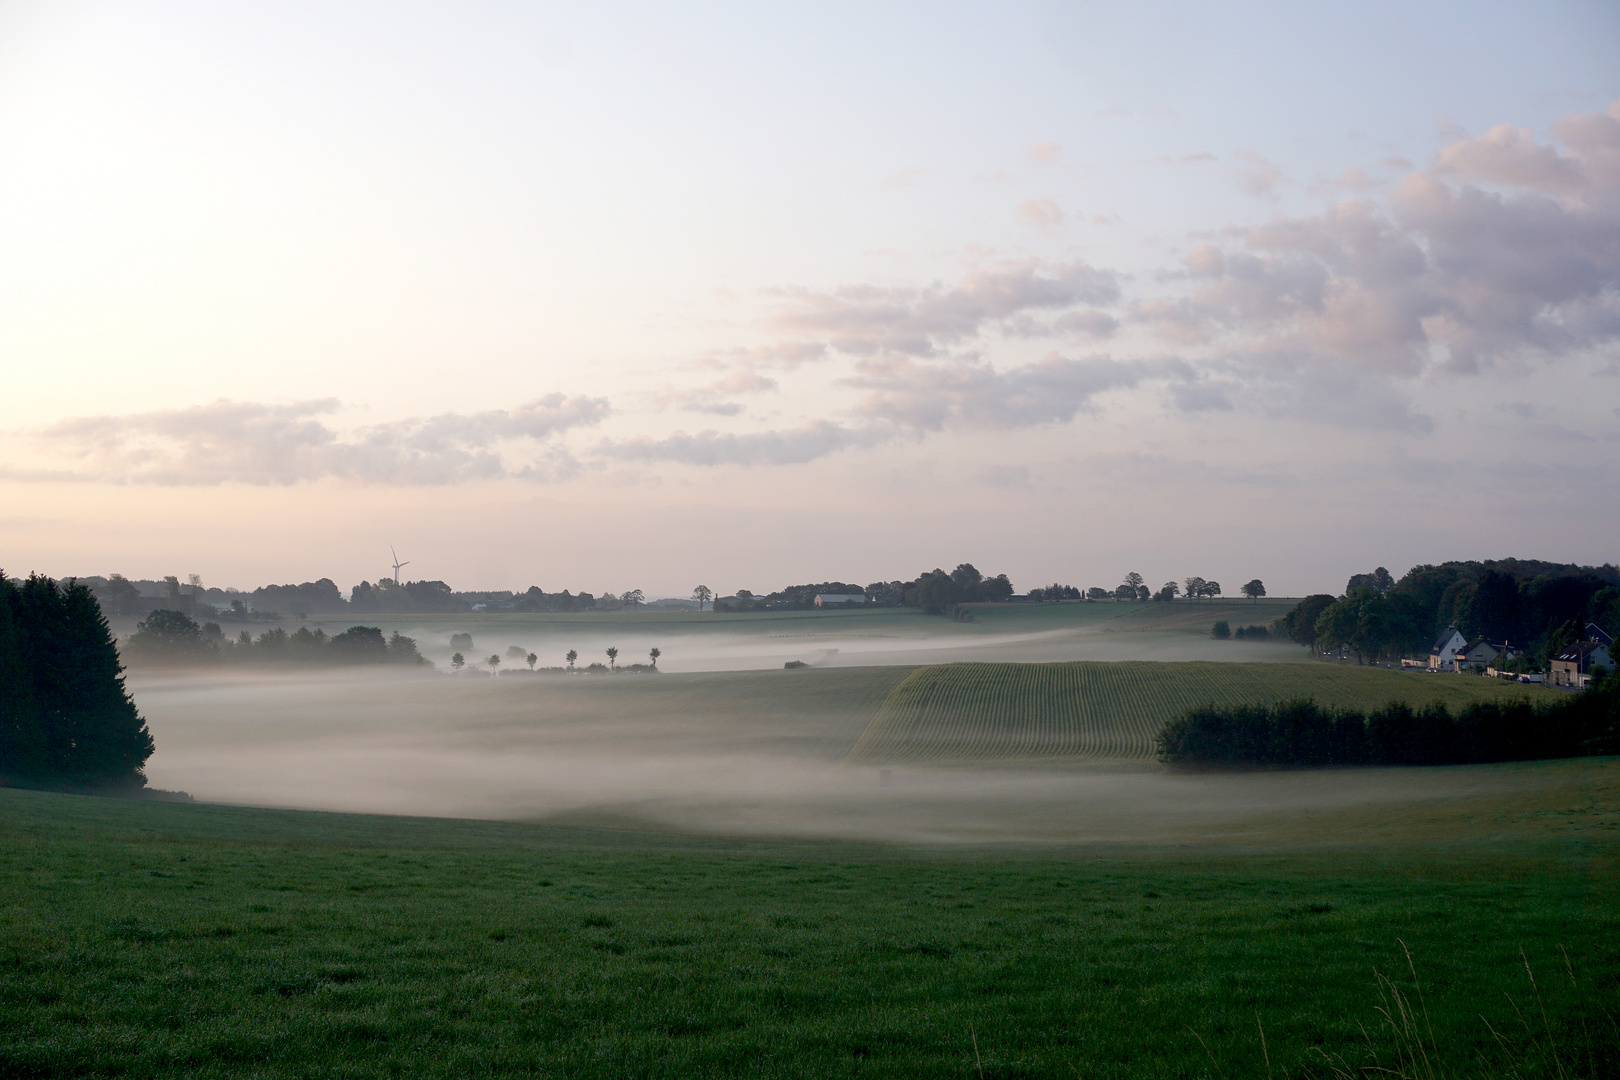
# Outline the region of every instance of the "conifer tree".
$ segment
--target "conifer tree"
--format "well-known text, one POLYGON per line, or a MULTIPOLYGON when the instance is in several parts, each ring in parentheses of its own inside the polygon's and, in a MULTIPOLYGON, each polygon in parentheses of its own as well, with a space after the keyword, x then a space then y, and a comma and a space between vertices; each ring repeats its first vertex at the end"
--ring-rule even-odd
POLYGON ((142 768, 154 749, 152 737, 123 684, 122 668, 112 635, 93 593, 73 579, 63 585, 33 574, 24 583, 0 579, 0 719, 0 775, 33 782, 94 786, 144 787, 142 768))

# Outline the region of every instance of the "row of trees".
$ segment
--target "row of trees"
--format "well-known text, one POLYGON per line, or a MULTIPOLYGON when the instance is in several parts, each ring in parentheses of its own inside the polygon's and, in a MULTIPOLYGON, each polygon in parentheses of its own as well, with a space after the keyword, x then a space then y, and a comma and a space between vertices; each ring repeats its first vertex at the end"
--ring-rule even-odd
MULTIPOLYGON (((621 670, 641 671, 646 670, 656 671, 658 658, 663 654, 658 647, 649 648, 649 661, 648 665, 634 664, 623 670, 616 664, 621 651, 616 647, 610 647, 604 650, 609 662, 606 666, 596 662, 585 668, 586 672, 601 671, 615 673, 621 670)), ((510 646, 506 657, 525 663, 528 671, 533 672, 539 658, 537 654, 524 651, 520 646, 510 646)), ((576 650, 570 649, 565 655, 566 669, 548 668, 541 671, 565 670, 569 672, 575 671, 579 657, 576 650)), ((462 652, 455 652, 451 659, 451 668, 459 675, 469 663, 462 652)), ((503 658, 498 654, 492 654, 482 662, 487 665, 492 673, 499 673, 503 658)))
POLYGON ((1620 676, 1611 674, 1588 690, 1547 706, 1526 702, 1476 703, 1454 716, 1443 703, 1416 708, 1400 702, 1367 712, 1326 708, 1310 700, 1194 709, 1165 725, 1158 737, 1158 758, 1167 764, 1248 765, 1295 767, 1339 765, 1435 765, 1545 759, 1620 752, 1620 676))
POLYGON ((244 630, 234 639, 225 637, 217 623, 200 624, 180 611, 158 610, 139 623, 125 645, 133 662, 152 665, 188 665, 226 663, 297 666, 390 664, 417 667, 430 664, 420 653, 415 640, 396 632, 386 639, 379 627, 355 626, 335 635, 303 627, 291 633, 277 626, 256 637, 244 630))
POLYGON ((1456 626, 1466 636, 1520 647, 1527 666, 1540 670, 1558 649, 1581 638, 1584 626, 1591 621, 1612 634, 1620 634, 1620 572, 1611 567, 1587 568, 1506 559, 1494 563, 1453 563, 1417 566, 1397 581, 1383 568, 1351 578, 1343 595, 1314 594, 1305 598, 1273 627, 1275 632, 1314 651, 1348 647, 1362 662, 1386 655, 1424 654, 1446 626, 1456 626))
POLYGON ((59 584, 36 574, 21 582, 0 575, 0 782, 79 787, 144 788, 143 766, 154 750, 153 739, 124 686, 119 654, 97 600, 87 587, 73 580, 59 584))
POLYGON ((791 586, 765 596, 757 596, 745 589, 732 596, 718 596, 706 586, 695 587, 692 598, 709 603, 716 610, 740 611, 774 609, 807 609, 813 607, 817 594, 859 595, 875 606, 916 607, 930 614, 945 615, 964 603, 1005 601, 1013 597, 1014 589, 1006 574, 986 576, 970 563, 961 563, 951 572, 938 568, 923 573, 911 581, 879 581, 864 586, 844 581, 828 581, 791 586))

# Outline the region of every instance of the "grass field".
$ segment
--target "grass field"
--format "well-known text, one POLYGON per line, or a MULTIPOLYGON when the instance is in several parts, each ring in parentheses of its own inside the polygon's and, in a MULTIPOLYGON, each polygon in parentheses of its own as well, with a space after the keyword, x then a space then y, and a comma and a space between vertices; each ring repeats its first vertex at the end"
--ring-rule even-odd
POLYGON ((1557 691, 1484 679, 1327 664, 1217 663, 1080 663, 1008 664, 964 663, 919 668, 903 679, 890 693, 848 755, 851 761, 868 764, 1152 759, 1156 735, 1164 723, 1192 707, 1208 703, 1225 705, 1309 697, 1329 706, 1366 708, 1401 700, 1415 705, 1442 702, 1456 711, 1474 701, 1510 698, 1553 699, 1557 691))
MULTIPOLYGON (((460 650, 473 661, 515 645, 536 653, 540 666, 561 665, 568 650, 577 650, 582 663, 605 662, 605 648, 619 647, 623 663, 644 661, 654 645, 664 652, 659 665, 672 673, 775 668, 792 659, 827 666, 913 665, 957 660, 1022 661, 1173 659, 1303 661, 1306 652, 1292 645, 1212 640, 1212 622, 1223 618, 1235 626, 1269 623, 1296 603, 1284 598, 1186 603, 973 604, 974 622, 958 622, 908 609, 885 608, 738 613, 690 612, 478 613, 411 615, 334 615, 309 618, 303 623, 334 634, 358 622, 415 637, 426 656, 443 666, 450 660, 452 634, 469 633, 474 647, 460 650)), ((262 632, 266 624, 225 623, 225 633, 262 632)), ((132 632, 134 619, 117 619, 113 629, 122 636, 132 632)))
POLYGON ((1530 768, 1537 785, 1507 832, 1464 814, 1433 842, 1358 842, 1283 854, 1098 846, 1021 856, 1004 848, 929 852, 871 845, 715 839, 591 829, 136 803, 0 790, 0 1076, 379 1077, 383 1076, 1208 1077, 1329 1075, 1326 1056, 1392 1065, 1395 1045, 1379 1024, 1376 974, 1387 975, 1417 1001, 1401 943, 1413 951, 1436 1052, 1448 1069, 1504 1060, 1485 1022, 1503 1034, 1524 1075, 1556 1075, 1546 1052, 1555 1045, 1568 1075, 1612 1075, 1620 966, 1615 763, 1587 761, 1530 768), (1524 973, 1521 948, 1536 975, 1540 1001, 1524 973))

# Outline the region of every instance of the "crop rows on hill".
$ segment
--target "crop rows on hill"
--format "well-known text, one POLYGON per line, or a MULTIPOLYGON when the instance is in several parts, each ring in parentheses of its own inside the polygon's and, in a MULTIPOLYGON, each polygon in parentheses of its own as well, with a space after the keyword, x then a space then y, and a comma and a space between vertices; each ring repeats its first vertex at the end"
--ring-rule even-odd
POLYGON ((1398 699, 1417 705, 1439 700, 1458 710, 1474 700, 1548 692, 1461 676, 1435 676, 1326 665, 1126 662, 1122 663, 1074 662, 1045 664, 962 663, 919 668, 894 688, 849 754, 850 761, 900 763, 1048 759, 1150 760, 1156 735, 1165 722, 1197 705, 1279 701, 1307 697, 1329 706, 1367 708, 1398 699))

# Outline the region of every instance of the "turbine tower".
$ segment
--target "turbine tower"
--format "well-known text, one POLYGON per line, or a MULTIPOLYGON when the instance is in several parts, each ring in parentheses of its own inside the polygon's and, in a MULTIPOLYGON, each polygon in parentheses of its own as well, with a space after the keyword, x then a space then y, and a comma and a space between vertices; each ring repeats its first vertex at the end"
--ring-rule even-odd
POLYGON ((393 558, 394 578, 395 584, 399 586, 399 571, 405 565, 409 565, 409 561, 401 562, 397 559, 397 553, 391 546, 390 550, 393 558))

